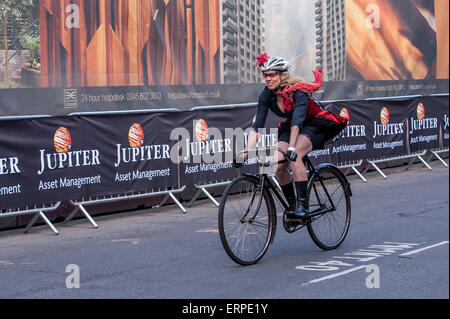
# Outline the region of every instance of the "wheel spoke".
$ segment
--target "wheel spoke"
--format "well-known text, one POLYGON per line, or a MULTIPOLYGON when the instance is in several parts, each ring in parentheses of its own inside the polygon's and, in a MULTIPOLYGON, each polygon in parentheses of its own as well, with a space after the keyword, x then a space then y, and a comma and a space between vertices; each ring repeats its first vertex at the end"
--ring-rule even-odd
POLYGON ((343 242, 348 230, 350 219, 350 202, 345 179, 333 168, 325 167, 319 170, 315 180, 315 191, 311 191, 309 195, 310 207, 319 208, 322 210, 333 208, 332 210, 314 217, 308 225, 308 230, 314 242, 323 249, 332 249, 336 248, 343 242))
POLYGON ((246 265, 256 263, 265 253, 272 235, 272 225, 271 216, 273 208, 268 200, 269 193, 266 189, 264 195, 261 194, 261 190, 257 185, 256 181, 245 176, 241 176, 229 184, 224 193, 222 201, 219 210, 219 231, 222 243, 228 255, 236 262, 242 265, 246 265), (257 213, 258 205, 262 195, 262 202, 257 213))

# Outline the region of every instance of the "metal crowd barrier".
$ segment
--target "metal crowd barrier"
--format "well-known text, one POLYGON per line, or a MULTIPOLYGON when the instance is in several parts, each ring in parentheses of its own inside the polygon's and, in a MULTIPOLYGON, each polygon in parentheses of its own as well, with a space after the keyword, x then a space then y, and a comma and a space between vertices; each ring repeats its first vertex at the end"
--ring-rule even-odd
MULTIPOLYGON (((0 211, 0 218, 5 217, 12 217, 22 215, 26 215, 35 214, 32 218, 28 223, 25 228, 24 232, 28 233, 39 218, 40 217, 50 228, 55 235, 59 235, 59 232, 55 226, 50 221, 45 214, 46 213, 54 211, 58 209, 62 201, 58 201, 58 202, 39 205, 30 205, 23 207, 19 207, 1 210, 0 211)), ((0 116, 0 121, 13 120, 25 119, 44 118, 51 117, 51 115, 44 114, 40 115, 32 115, 10 116, 0 116)))
POLYGON ((8 209, 0 211, 0 217, 12 217, 22 215, 34 214, 34 215, 25 228, 25 233, 28 233, 39 217, 49 226, 54 234, 57 235, 60 233, 47 217, 44 213, 54 211, 58 209, 61 203, 60 201, 58 202, 40 205, 30 205, 33 207, 27 206, 22 208, 8 209))
MULTIPOLYGON (((362 173, 363 174, 369 170, 371 166, 372 167, 385 179, 387 179, 387 177, 382 171, 376 164, 384 162, 387 162, 397 160, 401 160, 410 159, 409 163, 407 164, 406 171, 413 164, 416 159, 418 159, 430 170, 432 170, 432 168, 423 157, 428 151, 429 150, 425 150, 420 152, 416 152, 411 154, 399 156, 376 159, 366 160, 370 164, 365 167, 365 168, 362 173)), ((447 166, 445 162, 441 159, 442 162, 447 166)))
POLYGON ((442 148, 434 149, 430 150, 430 154, 431 153, 427 161, 431 159, 433 156, 437 158, 445 167, 448 167, 448 165, 439 155, 440 153, 449 152, 449 148, 447 147, 442 148))
POLYGON ((345 169, 343 173, 346 177, 348 174, 350 169, 352 169, 354 173, 366 183, 367 181, 367 179, 358 171, 356 167, 358 167, 362 165, 363 164, 363 160, 362 159, 358 161, 355 161, 355 163, 346 164, 344 163, 337 166, 341 169, 345 169))
MULTIPOLYGON (((70 201, 75 207, 69 215, 65 218, 64 223, 71 221, 78 212, 81 212, 96 229, 98 226, 87 210, 85 206, 146 197, 160 196, 164 196, 163 200, 155 207, 159 207, 165 204, 170 197, 183 213, 188 212, 173 194, 184 192, 186 185, 176 189, 169 189, 154 191, 135 192, 131 194, 125 195, 116 194, 109 197, 104 196, 70 201)), ((427 151, 407 155, 385 158, 367 160, 368 164, 362 172, 359 172, 356 167, 363 165, 363 160, 355 161, 338 165, 339 168, 345 169, 344 174, 347 175, 351 169, 360 178, 365 182, 368 181, 363 175, 371 166, 387 180, 387 177, 376 164, 383 162, 412 158, 407 167, 407 170, 417 157, 428 169, 432 169, 423 158, 427 151)), ((0 217, 35 214, 25 228, 27 234, 31 228, 40 216, 56 235, 60 234, 56 228, 47 217, 45 213, 57 210, 62 202, 56 202, 47 207, 43 206, 39 207, 21 209, 19 208, 0 211, 0 217)), ((95 112, 78 112, 70 113, 69 116, 92 115, 123 114, 165 112, 180 112, 181 110, 177 108, 168 108, 166 109, 156 109, 117 111, 95 112)), ((187 205, 189 208, 202 192, 217 206, 220 206, 208 190, 208 188, 224 186, 231 182, 231 180, 227 181, 218 181, 205 184, 194 184, 197 191, 187 205)), ((217 105, 193 107, 192 110, 228 109, 238 107, 252 107, 257 105, 257 102, 225 105, 217 105)), ((0 121, 3 120, 26 119, 33 118, 50 117, 50 115, 26 115, 24 116, 6 116, 0 117, 0 121)), ((439 160, 448 168, 447 164, 438 154, 449 151, 448 147, 446 148, 430 150, 430 155, 429 160, 434 156, 439 160)), ((419 97, 422 95, 412 95, 410 96, 402 96, 378 98, 367 98, 367 100, 401 99, 419 97)), ((448 96, 448 94, 435 94, 432 96, 448 96)), ((343 100, 337 100, 335 101, 321 101, 324 102, 334 102, 343 100)))
MULTIPOLYGON (((74 207, 72 211, 65 219, 63 223, 69 223, 75 216, 79 212, 86 217, 95 229, 99 227, 87 210, 86 206, 97 204, 110 203, 110 202, 136 199, 145 197, 164 196, 161 202, 156 207, 160 207, 166 203, 169 199, 173 200, 183 213, 187 213, 187 211, 174 195, 183 192, 186 186, 174 189, 170 189, 133 192, 123 195, 118 194, 85 198, 77 200, 69 200, 74 207)), ((60 233, 47 217, 45 213, 57 210, 60 206, 62 202, 56 202, 47 207, 44 205, 40 206, 36 205, 32 208, 17 208, 0 210, 0 218, 7 217, 22 215, 35 214, 25 228, 25 233, 28 233, 39 217, 49 226, 56 236, 60 233)), ((164 112, 180 112, 181 110, 177 108, 169 108, 165 109, 152 109, 119 111, 91 112, 76 112, 68 114, 68 116, 98 115, 119 114, 128 114, 164 112)), ((51 117, 50 115, 25 115, 23 116, 4 116, 0 117, 0 121, 5 120, 30 119, 36 118, 51 117)))
MULTIPOLYGON (((149 191, 144 190, 139 192, 133 192, 124 195, 116 194, 105 196, 99 196, 70 201, 75 207, 73 211, 67 216, 64 222, 69 222, 79 211, 83 214, 93 226, 94 228, 98 228, 98 226, 90 215, 85 206, 135 199, 147 197, 160 196, 165 196, 158 206, 162 206, 170 197, 179 208, 184 213, 188 212, 173 194, 181 193, 185 188, 184 186, 176 189, 169 189, 154 191, 153 190, 149 191)), ((132 110, 106 111, 84 112, 78 112, 70 113, 69 116, 100 115, 123 114, 140 114, 160 112, 180 112, 181 110, 177 108, 166 108, 164 109, 154 109, 132 110)))
POLYGON ((174 194, 180 193, 184 190, 186 186, 182 187, 177 189, 165 190, 153 191, 155 190, 136 192, 131 193, 133 194, 128 194, 122 195, 118 194, 103 196, 97 196, 93 198, 85 198, 78 200, 73 200, 69 201, 76 207, 66 218, 64 222, 72 220, 76 213, 81 212, 90 222, 94 227, 94 228, 98 228, 98 226, 92 218, 85 207, 90 205, 107 203, 141 198, 147 197, 160 196, 165 196, 158 206, 157 204, 155 207, 160 207, 166 203, 169 198, 171 198, 184 214, 188 211, 184 208, 175 196, 174 194))
POLYGON ((187 205, 189 207, 193 206, 192 205, 202 192, 218 207, 220 206, 220 205, 211 194, 212 193, 208 192, 207 188, 210 188, 224 186, 228 185, 231 181, 229 180, 227 181, 215 182, 202 185, 203 184, 194 184, 194 186, 197 190, 197 191, 193 197, 187 205))

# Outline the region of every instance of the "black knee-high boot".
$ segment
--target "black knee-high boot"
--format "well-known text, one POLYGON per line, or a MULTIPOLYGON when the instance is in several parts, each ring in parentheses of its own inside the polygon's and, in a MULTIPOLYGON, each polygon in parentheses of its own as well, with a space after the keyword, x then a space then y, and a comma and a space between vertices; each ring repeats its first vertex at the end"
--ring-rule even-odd
POLYGON ((287 201, 289 206, 286 212, 291 214, 295 212, 296 202, 296 197, 294 189, 294 185, 293 182, 288 183, 288 184, 281 186, 282 191, 287 201))
POLYGON ((307 199, 307 181, 303 181, 297 182, 296 180, 295 185, 295 186, 297 194, 297 202, 295 215, 298 217, 305 217, 309 210, 309 207, 307 199))

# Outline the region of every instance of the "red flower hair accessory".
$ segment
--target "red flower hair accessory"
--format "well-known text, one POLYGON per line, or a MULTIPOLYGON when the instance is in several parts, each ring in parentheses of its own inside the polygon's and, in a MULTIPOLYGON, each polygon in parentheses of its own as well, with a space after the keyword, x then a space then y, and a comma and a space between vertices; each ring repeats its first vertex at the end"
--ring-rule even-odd
POLYGON ((257 57, 256 56, 257 64, 260 68, 261 67, 263 66, 265 62, 267 62, 269 58, 267 54, 265 53, 262 54, 257 57))

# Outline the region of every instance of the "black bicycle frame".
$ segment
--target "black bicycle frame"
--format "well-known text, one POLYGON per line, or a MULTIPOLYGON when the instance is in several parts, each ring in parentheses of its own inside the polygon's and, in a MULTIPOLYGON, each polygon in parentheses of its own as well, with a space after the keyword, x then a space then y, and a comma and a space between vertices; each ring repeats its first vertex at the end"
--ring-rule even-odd
MULTIPOLYGON (((264 188, 267 187, 269 188, 278 200, 285 210, 287 210, 289 206, 284 199, 280 194, 277 189, 269 178, 266 174, 260 175, 260 179, 261 195, 258 202, 254 215, 249 220, 253 220, 256 216, 260 208, 264 194, 264 188)), ((319 208, 317 211, 309 212, 308 217, 315 217, 335 210, 336 207, 323 181, 321 176, 319 175, 319 180, 325 192, 326 196, 331 204, 331 207, 323 210, 319 208)), ((307 155, 302 159, 308 171, 308 180, 310 181, 313 175, 316 171, 311 161, 307 155)), ((318 194, 315 184, 312 184, 312 188, 318 201, 319 207, 321 207, 322 203, 318 194)), ((243 219, 249 214, 251 206, 252 206, 256 192, 254 192, 251 201, 243 218, 243 219)), ((243 175, 248 175, 254 177, 254 175, 248 174, 243 175)), ((344 193, 346 190, 344 188, 344 193)))

